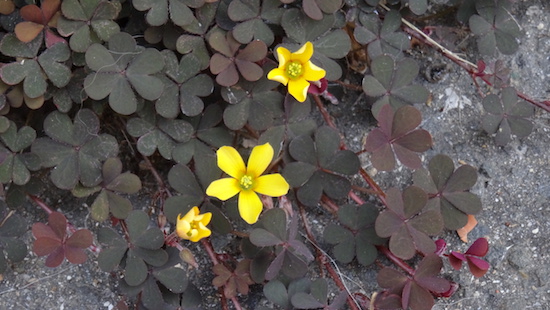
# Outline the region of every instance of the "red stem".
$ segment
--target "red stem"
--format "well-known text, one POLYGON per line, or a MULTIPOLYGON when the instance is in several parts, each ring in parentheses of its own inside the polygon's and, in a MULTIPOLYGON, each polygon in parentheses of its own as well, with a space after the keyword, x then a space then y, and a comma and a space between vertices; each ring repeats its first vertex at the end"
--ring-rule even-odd
POLYGON ((409 275, 413 276, 415 272, 416 271, 405 262, 401 259, 394 255, 387 247, 383 246, 376 246, 378 250, 382 253, 396 265, 398 266, 409 274, 409 275))
POLYGON ((317 258, 322 264, 336 284, 342 291, 346 291, 348 293, 347 300, 348 304, 352 310, 360 310, 355 301, 341 280, 338 274, 327 260, 327 259, 323 252, 318 249, 320 249, 313 234, 312 233, 308 224, 307 225, 307 221, 304 209, 300 204, 299 206, 300 216, 301 216, 304 227, 309 240, 314 246, 317 254, 317 258))
MULTIPOLYGON (((427 40, 417 32, 405 25, 403 27, 406 32, 417 39, 435 49, 443 55, 467 71, 472 77, 475 80, 476 77, 480 77, 487 85, 492 86, 491 82, 485 77, 479 76, 477 69, 471 65, 466 63, 463 61, 453 56, 455 55, 444 52, 438 47, 431 42, 427 40)), ((540 108, 550 112, 550 102, 549 100, 541 102, 537 101, 523 93, 516 90, 517 95, 524 100, 540 108)))

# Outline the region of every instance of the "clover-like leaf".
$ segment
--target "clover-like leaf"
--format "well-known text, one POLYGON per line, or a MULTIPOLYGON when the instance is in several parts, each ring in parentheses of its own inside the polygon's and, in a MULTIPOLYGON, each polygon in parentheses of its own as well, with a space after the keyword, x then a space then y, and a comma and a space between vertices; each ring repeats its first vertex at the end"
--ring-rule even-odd
POLYGON ((377 280, 378 284, 389 291, 389 293, 401 296, 401 309, 424 310, 428 310, 432 308, 434 304, 433 294, 439 293, 443 293, 451 289, 452 283, 448 280, 437 276, 443 266, 443 263, 440 257, 434 254, 429 254, 424 257, 417 267, 412 278, 408 277, 396 270, 388 267, 384 268, 378 273, 377 280))
POLYGON ((62 88, 52 87, 49 88, 45 96, 47 101, 51 97, 55 106, 60 112, 64 113, 68 113, 71 109, 73 107, 73 103, 81 104, 88 98, 83 88, 83 84, 87 73, 85 68, 79 68, 72 71, 69 83, 62 88))
POLYGON ((315 20, 321 20, 323 17, 323 13, 332 14, 339 10, 342 6, 343 2, 342 0, 304 0, 302 6, 304 13, 309 17, 315 20))
POLYGON ((311 135, 317 127, 317 125, 310 115, 311 109, 311 104, 307 103, 301 103, 297 101, 291 96, 286 96, 283 104, 284 110, 284 114, 282 118, 276 119, 273 125, 261 134, 258 144, 262 144, 268 142, 274 147, 275 153, 278 153, 287 146, 290 140, 300 135, 311 135))
POLYGON ((208 41, 211 47, 217 51, 210 59, 210 70, 216 77, 216 82, 222 86, 234 86, 239 80, 239 73, 246 81, 256 81, 264 76, 263 70, 256 62, 264 59, 267 54, 267 45, 262 41, 256 40, 251 42, 242 49, 240 49, 241 44, 235 40, 231 32, 225 33, 219 30, 211 32, 208 41))
POLYGON ((49 114, 44 121, 44 130, 48 136, 34 141, 31 147, 31 151, 39 156, 43 167, 57 167, 50 172, 50 178, 57 187, 64 189, 73 189, 79 180, 83 186, 92 187, 99 184, 102 180, 100 162, 110 157, 115 157, 118 152, 118 143, 113 136, 106 134, 99 134, 99 119, 91 110, 83 109, 75 114, 73 122, 68 115, 55 111, 49 114))
POLYGON ((381 107, 386 104, 390 104, 395 110, 402 106, 409 104, 420 103, 426 102, 429 96, 428 90, 423 86, 416 84, 411 84, 414 79, 418 74, 419 70, 418 64, 413 60, 409 58, 405 58, 397 62, 390 56, 386 55, 382 55, 372 60, 371 67, 371 75, 365 75, 362 82, 362 86, 365 93, 371 97, 377 98, 372 108, 373 115, 376 117, 380 111, 381 107))
POLYGON ((175 195, 167 199, 164 206, 164 210, 168 220, 171 222, 175 223, 178 216, 180 214, 184 215, 195 206, 200 206, 205 196, 205 192, 198 183, 194 174, 187 166, 178 164, 171 168, 168 175, 168 181, 171 187, 175 189, 180 195, 175 195))
POLYGON ((132 204, 129 199, 119 195, 119 193, 126 194, 133 194, 137 192, 141 189, 141 182, 138 176, 129 172, 122 173, 122 163, 119 158, 109 158, 103 164, 102 172, 103 178, 103 182, 98 186, 89 190, 77 187, 73 190, 73 194, 79 197, 83 197, 100 190, 91 206, 91 214, 93 219, 97 221, 103 221, 107 219, 110 211, 115 218, 121 219, 125 219, 132 209, 132 204))
POLYGON ((96 0, 64 0, 61 5, 62 14, 57 21, 57 29, 62 36, 69 37, 70 35, 69 44, 72 51, 83 53, 94 43, 99 43, 110 40, 111 36, 120 31, 120 26, 114 21, 118 16, 122 8, 121 3, 116 1, 96 0))
POLYGON ((389 246, 391 252, 403 259, 409 259, 413 257, 417 251, 427 254, 434 252, 436 248, 435 244, 429 236, 439 233, 443 227, 443 221, 439 212, 431 209, 423 210, 427 200, 427 194, 420 187, 410 186, 401 193, 398 189, 392 188, 387 191, 387 209, 381 212, 377 218, 375 225, 376 232, 381 238, 390 237, 389 246))
POLYGON ((27 249, 26 244, 19 239, 27 230, 27 225, 22 217, 12 211, 8 211, 6 204, 3 200, 0 203, 0 273, 4 273, 7 268, 7 260, 14 262, 21 262, 27 254, 27 249))
POLYGON ((426 130, 420 129, 415 129, 421 124, 421 113, 415 108, 411 106, 401 106, 394 114, 392 106, 386 103, 380 110, 377 117, 379 127, 370 132, 365 141, 365 150, 372 153, 371 162, 376 169, 384 171, 389 171, 394 169, 396 163, 395 158, 396 156, 402 164, 412 169, 417 169, 421 167, 421 160, 416 153, 428 150, 432 145, 431 135, 426 130))
POLYGON ((479 51, 483 54, 490 55, 494 55, 497 47, 502 54, 512 54, 517 51, 519 45, 517 41, 521 34, 520 28, 516 21, 506 8, 496 4, 494 0, 483 0, 475 2, 475 6, 478 13, 471 16, 469 20, 469 26, 473 33, 478 36, 477 41, 479 51))
MULTIPOLYGON (((149 266, 145 265, 150 271, 145 274, 145 278, 141 283, 134 285, 121 280, 119 284, 121 291, 126 295, 132 298, 139 294, 142 306, 147 309, 174 309, 174 300, 169 297, 186 291, 191 288, 194 291, 187 292, 196 298, 196 293, 193 289, 188 280, 186 271, 182 267, 181 260, 179 257, 179 252, 174 248, 169 248, 166 252, 166 260, 161 266, 149 266)), ((128 272, 128 266, 125 271, 128 272)))
POLYGON ((479 238, 472 244, 464 254, 459 252, 453 251, 448 255, 449 261, 451 265, 455 270, 459 270, 462 266, 462 262, 467 262, 470 272, 476 277, 481 277, 487 272, 490 267, 489 263, 480 258, 485 256, 489 249, 488 241, 484 238, 479 238))
POLYGON ((256 246, 263 247, 276 246, 277 252, 276 258, 272 260, 267 269, 265 275, 265 280, 272 280, 278 275, 281 270, 285 276, 292 278, 296 278, 304 275, 307 268, 307 263, 315 259, 308 248, 300 241, 296 239, 297 231, 297 217, 295 216, 290 219, 290 223, 288 226, 285 212, 281 208, 267 210, 262 216, 260 220, 260 224, 263 228, 255 228, 250 233, 250 242, 256 246))
POLYGON ((384 240, 378 237, 374 229, 374 223, 378 215, 378 210, 373 205, 367 204, 356 206, 347 204, 340 207, 338 211, 338 217, 340 222, 344 227, 339 225, 331 224, 326 227, 323 234, 325 241, 331 244, 335 245, 332 250, 335 258, 342 263, 350 263, 355 256, 361 265, 369 265, 373 263, 377 256, 377 250, 375 245, 382 244, 384 240))
POLYGON ((157 149, 162 156, 167 159, 172 159, 172 152, 177 142, 182 143, 190 140, 194 130, 191 124, 181 119, 166 119, 157 115, 154 111, 152 106, 150 105, 145 107, 138 113, 139 117, 132 118, 127 122, 126 127, 129 134, 134 137, 138 138, 137 144, 137 148, 140 153, 145 156, 151 156, 157 149))
POLYGON ((297 161, 287 164, 282 173, 291 186, 297 188, 297 198, 304 204, 310 206, 315 206, 319 201, 323 193, 334 199, 345 198, 352 186, 349 180, 341 175, 351 175, 357 172, 359 168, 359 161, 356 155, 352 152, 348 150, 340 150, 340 137, 336 130, 329 127, 324 126, 318 128, 315 134, 315 141, 308 135, 299 136, 292 140, 289 145, 289 154, 297 161))
POLYGON ((56 267, 60 265, 66 257, 70 263, 77 264, 85 263, 87 256, 84 250, 93 244, 93 237, 90 231, 86 229, 81 229, 74 232, 71 236, 67 236, 67 221, 64 215, 58 212, 52 212, 49 216, 48 221, 48 225, 41 223, 37 223, 33 224, 32 231, 33 235, 36 239, 33 244, 33 251, 39 256, 43 256, 48 255, 45 265, 49 267, 56 267))
POLYGON ((322 20, 313 20, 297 9, 286 9, 281 20, 281 25, 285 31, 289 40, 281 45, 290 50, 297 50, 309 40, 315 46, 315 50, 312 59, 315 64, 323 68, 326 72, 326 80, 336 80, 340 78, 342 74, 342 70, 339 64, 333 60, 345 57, 351 49, 351 41, 348 34, 337 24, 334 14, 328 15, 324 14, 322 20))
POLYGON ((115 112, 126 115, 136 112, 138 101, 135 92, 142 98, 148 100, 157 100, 163 92, 163 82, 157 77, 152 75, 161 71, 164 67, 164 59, 157 49, 148 48, 138 52, 135 41, 129 33, 121 32, 111 36, 109 43, 109 49, 99 44, 95 43, 88 48, 85 55, 87 65, 94 71, 85 78, 84 88, 89 97, 95 100, 99 100, 109 96, 109 105, 115 112))
POLYGON ((232 30, 233 37, 239 42, 243 44, 246 44, 254 40, 258 40, 262 41, 268 46, 272 44, 274 40, 274 35, 272 29, 266 24, 277 15, 279 17, 283 14, 281 8, 279 8, 280 2, 275 0, 264 1, 256 0, 236 0, 230 2, 228 6, 227 13, 228 17, 233 21, 238 22, 232 30))
POLYGON ((30 58, 34 58, 37 56, 40 49, 42 45, 43 34, 41 33, 33 40, 27 43, 23 42, 18 39, 14 33, 7 33, 2 39, 0 43, 0 52, 5 55, 11 57, 30 58))
POLYGON ((21 16, 25 21, 18 23, 15 27, 14 32, 18 39, 24 42, 29 42, 35 39, 39 34, 44 33, 47 48, 49 48, 55 44, 65 42, 62 38, 59 37, 49 28, 55 24, 61 2, 60 0, 46 0, 41 2, 41 8, 34 4, 29 4, 21 8, 20 12, 21 16))
POLYGON ((489 113, 483 117, 482 125, 484 130, 490 134, 495 134, 495 142, 499 145, 505 145, 510 142, 512 134, 520 138, 525 137, 530 134, 533 128, 533 123, 526 118, 533 116, 534 112, 534 108, 529 104, 523 100, 519 100, 516 91, 513 87, 508 87, 501 90, 500 96, 493 94, 487 95, 482 102, 484 109, 489 113))
POLYGON ((210 56, 206 46, 205 40, 201 36, 197 36, 186 34, 182 34, 177 40, 176 45, 176 49, 179 53, 184 55, 191 54, 197 58, 199 65, 199 69, 203 70, 209 67, 210 56))
POLYGON ((14 62, 3 66, 0 70, 0 75, 3 81, 9 85, 15 85, 23 81, 23 88, 26 95, 31 98, 36 98, 42 96, 46 92, 47 86, 46 78, 50 80, 56 87, 63 87, 68 84, 71 78, 71 72, 68 67, 61 63, 70 58, 70 52, 66 44, 58 43, 43 51, 38 60, 32 59, 24 59, 19 62, 14 62))
POLYGON ((237 263, 237 265, 233 271, 229 269, 223 264, 218 264, 213 267, 213 271, 216 276, 212 282, 215 287, 223 287, 224 296, 227 298, 234 298, 237 294, 237 292, 243 295, 247 295, 249 291, 249 285, 254 284, 254 282, 250 277, 249 271, 250 261, 249 259, 243 259, 237 263))
POLYGON ((227 88, 222 88, 222 96, 226 102, 231 103, 223 112, 224 123, 229 129, 236 130, 243 128, 247 124, 257 130, 264 130, 269 128, 273 124, 274 120, 281 117, 283 97, 280 92, 272 90, 277 86, 277 82, 268 80, 265 75, 261 79, 255 82, 242 81, 235 85, 227 88))
POLYGON ((164 24, 170 19, 175 25, 182 26, 191 24, 195 19, 192 9, 201 7, 206 2, 203 0, 136 0, 131 2, 135 8, 140 11, 147 11, 146 18, 147 23, 153 26, 159 26, 164 24))
POLYGON ((424 169, 416 170, 413 175, 414 184, 425 190, 428 194, 429 200, 426 209, 439 209, 447 229, 455 230, 465 226, 468 220, 468 214, 476 214, 480 211, 482 207, 480 198, 468 190, 477 182, 477 170, 469 165, 463 165, 455 170, 452 159, 445 155, 437 155, 430 160, 428 170, 424 169))
POLYGON ((375 14, 360 13, 359 18, 360 25, 356 26, 353 34, 358 43, 366 44, 368 56, 373 59, 384 54, 387 54, 399 59, 403 57, 403 51, 409 48, 410 41, 405 33, 399 31, 401 23, 401 15, 396 11, 392 10, 385 14, 383 22, 381 22, 379 16, 375 14))
POLYGON ((167 252, 161 248, 164 244, 164 235, 158 227, 150 227, 150 221, 149 217, 145 212, 138 210, 134 210, 128 216, 125 221, 129 237, 129 244, 123 239, 113 230, 109 228, 102 228, 98 236, 98 241, 106 246, 100 253, 98 259, 100 268, 105 271, 110 271, 118 265, 126 258, 124 263, 125 277, 125 284, 132 286, 138 286, 146 281, 148 273, 148 265, 156 267, 160 267, 166 264, 169 260, 169 256, 167 252))
POLYGON ((18 130, 16 125, 13 121, 9 121, 9 126, 7 130, 0 134, 0 139, 6 147, 0 145, 0 183, 6 184, 12 181, 18 185, 25 185, 31 178, 29 170, 34 171, 40 169, 40 158, 35 154, 22 152, 29 147, 36 138, 36 133, 34 129, 27 126, 23 126, 18 130))
POLYGON ((187 54, 178 62, 176 55, 170 51, 166 50, 162 52, 166 65, 165 73, 167 78, 163 80, 165 84, 163 93, 155 103, 155 108, 158 114, 166 118, 173 118, 177 117, 180 111, 187 116, 195 116, 200 114, 204 108, 203 100, 199 97, 206 97, 212 93, 214 86, 210 77, 205 74, 198 74, 200 71, 200 61, 192 54, 187 54))

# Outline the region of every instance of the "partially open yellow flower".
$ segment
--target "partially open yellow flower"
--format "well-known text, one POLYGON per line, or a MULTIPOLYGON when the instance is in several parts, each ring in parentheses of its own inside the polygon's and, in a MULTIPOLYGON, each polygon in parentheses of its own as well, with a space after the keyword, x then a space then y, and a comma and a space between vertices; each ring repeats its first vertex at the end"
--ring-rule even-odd
POLYGON ((270 144, 267 143, 253 148, 246 168, 241 156, 235 148, 228 146, 221 147, 217 152, 217 161, 219 168, 231 177, 213 181, 206 190, 207 195, 216 197, 221 200, 226 200, 238 194, 238 207, 240 215, 247 223, 252 224, 256 222, 263 208, 263 205, 257 193, 273 197, 278 197, 287 194, 289 189, 289 185, 283 177, 279 173, 266 175, 262 175, 270 164, 274 155, 274 151, 270 144))
POLYGON ((326 76, 326 71, 313 64, 310 60, 313 54, 313 45, 311 42, 307 42, 297 51, 292 53, 287 49, 282 47, 277 48, 277 52, 279 64, 278 68, 271 70, 268 74, 268 79, 277 81, 288 87, 289 93, 300 102, 304 102, 310 85, 309 81, 318 81, 326 76))
POLYGON ((207 237, 211 235, 211 231, 206 226, 211 220, 212 214, 209 212, 203 214, 199 214, 199 209, 195 206, 183 217, 179 213, 176 225, 176 232, 180 238, 192 241, 193 242, 197 242, 201 239, 207 237))

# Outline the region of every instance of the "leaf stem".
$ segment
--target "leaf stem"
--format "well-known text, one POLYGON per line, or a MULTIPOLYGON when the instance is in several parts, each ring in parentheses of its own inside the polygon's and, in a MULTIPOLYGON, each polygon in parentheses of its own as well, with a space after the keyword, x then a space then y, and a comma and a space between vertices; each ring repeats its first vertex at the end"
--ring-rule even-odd
POLYGON ((303 206, 299 203, 299 210, 307 237, 312 244, 316 250, 318 260, 328 272, 335 283, 340 289, 347 292, 347 302, 351 310, 360 310, 357 303, 354 299, 349 290, 345 285, 340 278, 338 274, 330 264, 327 259, 325 255, 320 249, 312 232, 307 222, 307 220, 303 206))
POLYGON ((405 271, 410 275, 413 276, 415 272, 415 270, 411 267, 404 261, 393 254, 387 247, 378 245, 379 246, 376 246, 378 250, 382 253, 396 265, 398 266, 405 271))
MULTIPOLYGON (((459 56, 455 53, 449 50, 434 40, 411 23, 403 18, 400 19, 405 26, 403 28, 407 33, 424 43, 434 48, 446 57, 467 71, 475 81, 475 77, 480 77, 487 85, 492 86, 492 83, 485 77, 479 76, 478 67, 477 65, 459 56)), ((516 90, 517 95, 524 100, 550 113, 550 100, 540 102, 532 98, 521 92, 516 90)), ((379 4, 385 9, 389 11, 389 8, 383 4, 379 4)))

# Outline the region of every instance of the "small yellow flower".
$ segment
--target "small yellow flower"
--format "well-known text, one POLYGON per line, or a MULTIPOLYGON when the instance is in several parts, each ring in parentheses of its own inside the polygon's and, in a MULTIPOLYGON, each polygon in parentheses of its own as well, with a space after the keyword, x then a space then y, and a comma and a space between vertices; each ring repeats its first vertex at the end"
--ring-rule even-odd
POLYGON ((326 76, 326 71, 313 64, 310 60, 313 54, 313 45, 311 42, 307 42, 297 51, 292 53, 287 49, 283 47, 277 48, 277 52, 279 64, 278 68, 271 70, 268 74, 268 79, 277 81, 288 87, 289 92, 294 98, 300 102, 304 102, 310 85, 309 81, 318 81, 326 76))
POLYGON ((211 231, 206 226, 211 220, 212 214, 209 212, 203 214, 199 214, 199 209, 195 206, 183 217, 179 213, 176 225, 176 232, 180 238, 192 241, 193 242, 197 242, 201 239, 207 237, 211 235, 211 231))
POLYGON ((221 200, 226 200, 238 194, 238 207, 240 215, 247 223, 252 224, 256 222, 263 208, 263 205, 257 193, 273 197, 278 197, 287 194, 289 189, 289 185, 283 177, 279 173, 266 175, 262 175, 270 164, 274 155, 274 151, 270 144, 268 143, 253 147, 248 163, 248 167, 246 167, 241 156, 235 148, 228 146, 221 147, 217 152, 217 161, 219 168, 231 177, 213 181, 206 190, 207 195, 216 197, 221 200))

